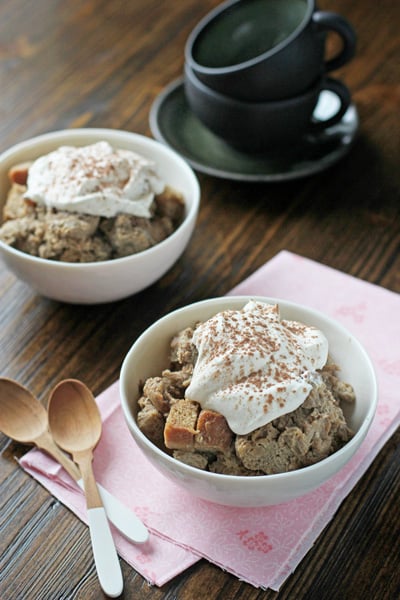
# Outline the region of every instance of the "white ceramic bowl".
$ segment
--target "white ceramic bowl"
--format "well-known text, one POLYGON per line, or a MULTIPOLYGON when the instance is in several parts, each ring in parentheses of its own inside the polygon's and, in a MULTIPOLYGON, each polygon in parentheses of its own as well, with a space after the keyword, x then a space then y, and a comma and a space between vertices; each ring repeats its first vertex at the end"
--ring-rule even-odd
POLYGON ((198 180, 190 167, 177 153, 165 146, 147 137, 125 131, 107 129, 87 128, 56 131, 29 139, 10 148, 0 155, 0 216, 10 186, 7 174, 10 167, 18 163, 32 160, 63 145, 81 146, 105 140, 115 147, 132 150, 152 159, 157 163, 161 176, 165 182, 183 194, 186 204, 186 214, 183 222, 173 234, 158 244, 142 252, 113 260, 88 263, 67 263, 34 257, 14 249, 0 241, 0 252, 8 268, 43 295, 56 300, 73 303, 95 304, 118 300, 138 292, 149 286, 162 276, 176 261, 183 252, 193 232, 199 207, 200 195, 198 180))
POLYGON ((373 367, 367 353, 356 339, 338 323, 317 311, 283 300, 271 298, 257 298, 262 301, 279 304, 282 317, 315 326, 324 332, 329 342, 330 354, 341 367, 341 378, 353 385, 357 398, 354 406, 344 407, 346 418, 356 434, 349 442, 334 454, 313 465, 287 473, 271 475, 246 477, 217 474, 200 470, 179 462, 156 447, 140 430, 136 422, 138 392, 140 383, 150 376, 159 375, 163 369, 168 367, 169 342, 174 334, 186 327, 209 318, 216 313, 227 308, 241 308, 250 298, 241 296, 217 298, 193 304, 170 313, 149 327, 135 342, 123 362, 120 379, 120 393, 123 412, 132 436, 150 462, 164 475, 190 493, 207 500, 222 504, 245 507, 273 505, 288 501, 304 494, 319 486, 342 468, 356 452, 365 437, 373 419, 377 402, 377 384, 373 367))

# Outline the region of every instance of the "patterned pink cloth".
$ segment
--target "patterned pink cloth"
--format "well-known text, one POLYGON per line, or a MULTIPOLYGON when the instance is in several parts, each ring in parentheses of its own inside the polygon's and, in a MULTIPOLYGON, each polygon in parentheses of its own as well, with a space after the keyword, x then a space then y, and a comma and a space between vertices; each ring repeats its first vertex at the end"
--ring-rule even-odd
MULTIPOLYGON (((99 481, 142 518, 152 532, 150 542, 143 547, 129 544, 116 531, 115 538, 120 555, 151 582, 160 585, 203 557, 255 586, 277 590, 312 546, 343 500, 366 470, 400 422, 399 402, 396 393, 400 386, 400 357, 399 353, 400 321, 396 316, 400 311, 400 300, 398 295, 293 254, 284 250, 232 291, 233 295, 245 294, 264 295, 298 302, 316 308, 343 323, 364 345, 375 365, 379 384, 379 404, 376 417, 366 439, 357 454, 347 466, 323 486, 303 497, 279 506, 249 509, 218 506, 190 496, 163 477, 145 459, 131 438, 120 411, 117 381, 97 398, 103 418, 103 435, 95 454, 94 467, 99 481)), ((83 497, 61 468, 41 452, 32 449, 21 461, 22 466, 82 519, 86 520, 83 497)))

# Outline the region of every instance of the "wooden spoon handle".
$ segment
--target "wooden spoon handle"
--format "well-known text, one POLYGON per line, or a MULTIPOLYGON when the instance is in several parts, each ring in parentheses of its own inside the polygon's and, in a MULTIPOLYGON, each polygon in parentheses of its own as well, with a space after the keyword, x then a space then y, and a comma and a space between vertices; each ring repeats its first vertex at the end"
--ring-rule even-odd
POLYGON ((73 459, 78 465, 82 478, 86 499, 87 509, 102 507, 103 505, 94 476, 92 465, 93 456, 91 450, 87 450, 80 452, 73 452, 73 459))
MULTIPOLYGON (((114 496, 101 486, 97 484, 103 505, 106 511, 108 518, 127 539, 135 543, 143 543, 147 541, 149 537, 149 533, 147 529, 140 519, 114 496)), ((34 440, 37 447, 45 451, 57 461, 78 484, 84 490, 84 486, 80 471, 76 465, 55 443, 49 431, 45 432, 34 440)))
POLYGON ((81 477, 80 471, 72 460, 56 445, 50 432, 46 431, 39 436, 34 440, 35 445, 39 448, 45 451, 57 461, 67 472, 75 481, 78 481, 81 477))

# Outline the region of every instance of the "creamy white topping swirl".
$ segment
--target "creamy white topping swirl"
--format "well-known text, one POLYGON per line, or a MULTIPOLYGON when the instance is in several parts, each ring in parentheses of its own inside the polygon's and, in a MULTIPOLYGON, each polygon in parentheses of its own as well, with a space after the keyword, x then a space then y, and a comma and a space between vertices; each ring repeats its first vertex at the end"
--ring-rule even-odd
POLYGON ((103 141, 83 147, 64 146, 35 160, 29 169, 25 197, 38 204, 64 211, 76 212, 111 218, 119 213, 124 213, 147 218, 152 217, 151 209, 155 194, 163 192, 164 184, 157 173, 155 163, 129 150, 115 149, 107 142, 103 141))
POLYGON ((186 398, 197 401, 202 407, 219 412, 225 417, 232 431, 237 434, 244 435, 299 407, 311 391, 310 374, 325 365, 328 357, 328 342, 321 331, 297 322, 280 320, 279 307, 250 300, 242 310, 229 310, 219 313, 195 329, 193 341, 198 351, 198 355, 191 382, 186 391, 186 398))

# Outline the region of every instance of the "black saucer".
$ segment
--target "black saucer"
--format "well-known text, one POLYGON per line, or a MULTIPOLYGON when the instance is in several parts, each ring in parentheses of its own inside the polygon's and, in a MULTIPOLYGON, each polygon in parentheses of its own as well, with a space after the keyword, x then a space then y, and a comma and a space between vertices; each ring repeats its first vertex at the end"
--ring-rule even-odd
MULTIPOLYGON (((172 148, 188 161, 195 170, 221 178, 245 181, 262 181, 269 182, 290 180, 310 175, 326 169, 348 153, 357 133, 359 121, 355 105, 351 104, 340 123, 316 135, 305 137, 296 148, 292 148, 280 155, 252 155, 235 150, 207 129, 191 111, 187 103, 183 86, 183 78, 179 78, 168 86, 155 100, 150 111, 150 126, 154 137, 172 148)), ((317 106, 318 118, 328 118, 333 111, 332 106, 337 99, 330 91, 323 91, 317 106)))

